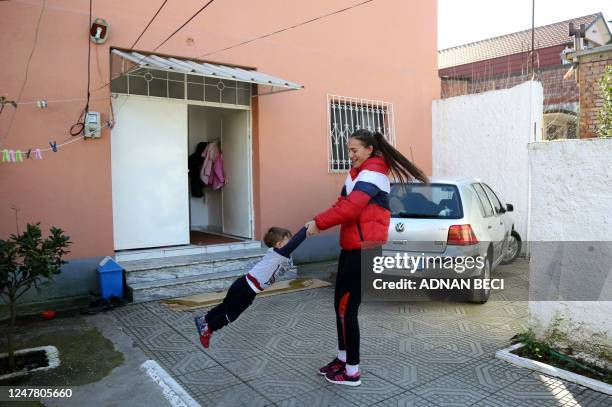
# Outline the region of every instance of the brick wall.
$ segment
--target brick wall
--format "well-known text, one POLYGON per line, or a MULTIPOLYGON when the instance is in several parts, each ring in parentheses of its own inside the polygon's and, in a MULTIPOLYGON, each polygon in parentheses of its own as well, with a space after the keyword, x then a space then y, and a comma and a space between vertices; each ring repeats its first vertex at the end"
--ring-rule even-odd
POLYGON ((579 65, 578 72, 578 76, 580 99, 580 131, 579 129, 580 138, 591 138, 599 136, 596 130, 598 112, 603 103, 600 87, 598 82, 602 77, 606 65, 612 65, 612 48, 604 51, 578 56, 579 65))
MULTIPOLYGON (((520 74, 513 75, 503 75, 495 77, 480 77, 460 79, 454 78, 442 78, 441 83, 441 97, 445 98, 467 94, 481 93, 486 91, 510 88, 529 80, 532 75, 520 74)), ((566 103, 573 103, 578 102, 579 96, 578 86, 573 76, 567 79, 563 79, 563 77, 570 67, 567 65, 541 69, 536 78, 542 82, 544 90, 544 106, 566 103)))

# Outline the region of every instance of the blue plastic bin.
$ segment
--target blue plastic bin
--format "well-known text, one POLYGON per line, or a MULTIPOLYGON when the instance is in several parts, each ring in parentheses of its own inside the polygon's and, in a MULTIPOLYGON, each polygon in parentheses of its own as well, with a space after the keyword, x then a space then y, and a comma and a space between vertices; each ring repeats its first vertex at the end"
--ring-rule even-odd
POLYGON ((106 256, 99 264, 97 268, 100 291, 103 298, 107 299, 111 296, 115 296, 121 298, 123 297, 123 273, 124 269, 110 257, 106 256))

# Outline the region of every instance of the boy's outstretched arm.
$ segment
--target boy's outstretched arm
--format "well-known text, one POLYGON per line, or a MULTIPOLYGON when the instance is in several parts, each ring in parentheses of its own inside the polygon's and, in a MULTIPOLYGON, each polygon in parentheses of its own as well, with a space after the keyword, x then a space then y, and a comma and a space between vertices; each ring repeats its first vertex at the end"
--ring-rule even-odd
POLYGON ((294 235, 286 245, 281 248, 275 248, 274 250, 281 255, 285 257, 290 257, 291 253, 306 239, 306 227, 303 227, 294 235))

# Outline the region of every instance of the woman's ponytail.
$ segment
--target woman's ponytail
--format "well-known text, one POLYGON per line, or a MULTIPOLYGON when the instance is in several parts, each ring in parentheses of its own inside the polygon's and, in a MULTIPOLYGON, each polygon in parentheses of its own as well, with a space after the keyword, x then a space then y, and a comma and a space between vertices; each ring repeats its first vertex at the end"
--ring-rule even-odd
POLYGON ((427 175, 390 144, 387 141, 380 132, 371 132, 365 129, 361 129, 353 133, 349 138, 356 138, 362 142, 367 147, 371 145, 374 147, 373 154, 379 153, 383 156, 388 165, 393 176, 401 183, 405 183, 415 178, 425 183, 430 183, 427 175))

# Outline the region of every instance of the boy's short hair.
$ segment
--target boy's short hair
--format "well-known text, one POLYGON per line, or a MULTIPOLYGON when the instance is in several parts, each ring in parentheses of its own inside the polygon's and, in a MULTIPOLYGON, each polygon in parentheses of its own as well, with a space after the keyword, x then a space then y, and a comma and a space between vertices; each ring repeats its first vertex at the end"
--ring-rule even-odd
POLYGON ((291 237, 292 233, 287 229, 282 228, 278 227, 271 227, 266 233, 263 238, 264 244, 268 247, 273 247, 273 246, 287 237, 291 237))

